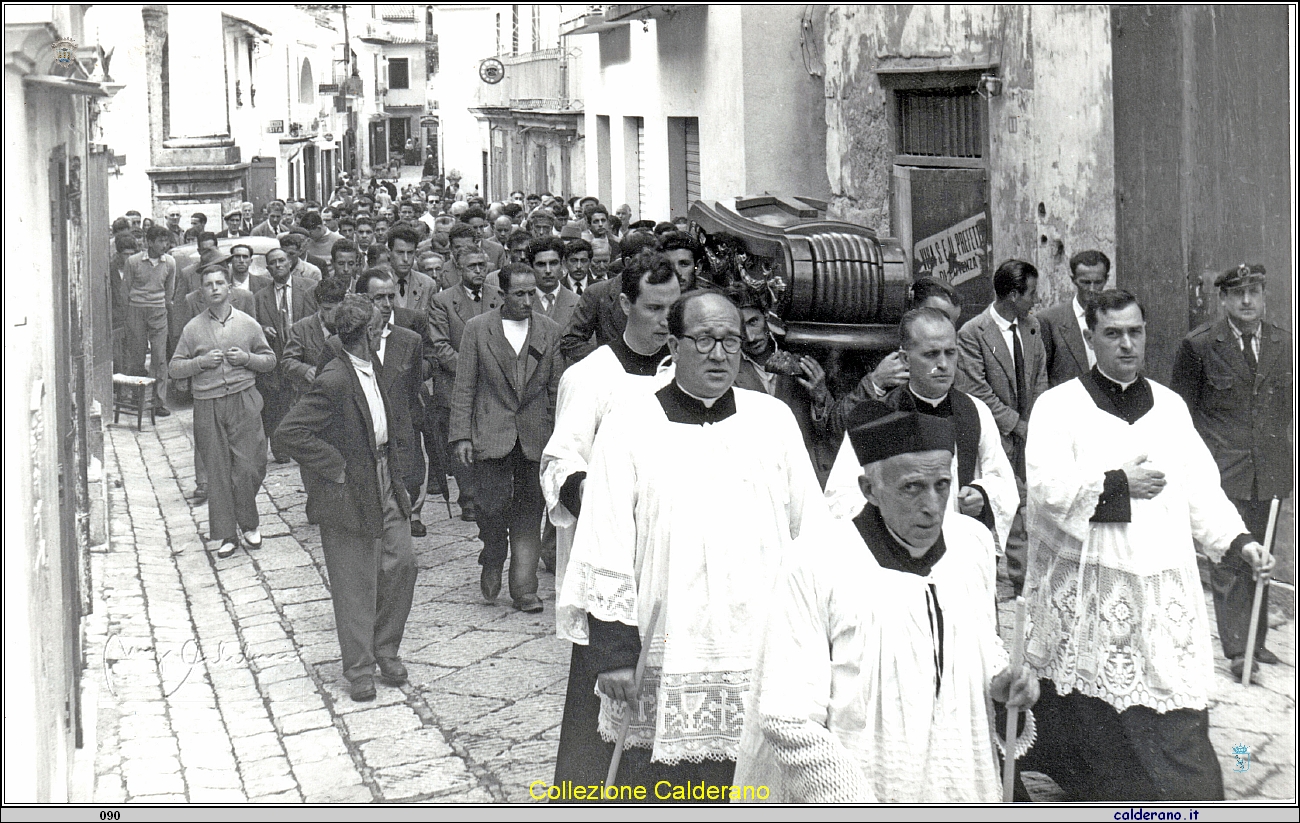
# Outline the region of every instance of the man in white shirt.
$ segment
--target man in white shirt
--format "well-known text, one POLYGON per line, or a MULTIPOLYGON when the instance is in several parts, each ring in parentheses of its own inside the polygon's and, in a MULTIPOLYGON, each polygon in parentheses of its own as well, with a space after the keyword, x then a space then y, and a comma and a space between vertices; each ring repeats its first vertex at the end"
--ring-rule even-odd
POLYGON ((323 368, 311 388, 285 418, 274 436, 275 445, 300 463, 308 493, 307 520, 320 525, 321 540, 329 576, 344 673, 354 701, 370 701, 376 698, 374 675, 376 664, 384 682, 398 686, 408 678, 398 653, 414 594, 417 571, 408 524, 410 501, 399 473, 396 446, 389 434, 389 411, 371 355, 377 334, 370 322, 378 311, 365 296, 347 294, 335 317, 335 328, 345 350, 323 368))
POLYGON ((464 466, 475 465, 475 500, 482 550, 479 557, 481 590, 485 600, 494 601, 500 589, 502 572, 508 552, 510 556, 510 592, 516 609, 530 613, 543 611, 537 593, 537 570, 543 502, 539 466, 542 451, 552 431, 561 367, 558 351, 559 327, 549 318, 531 311, 537 283, 532 268, 512 263, 500 271, 503 306, 467 320, 461 340, 449 424, 449 441, 456 459, 464 466))

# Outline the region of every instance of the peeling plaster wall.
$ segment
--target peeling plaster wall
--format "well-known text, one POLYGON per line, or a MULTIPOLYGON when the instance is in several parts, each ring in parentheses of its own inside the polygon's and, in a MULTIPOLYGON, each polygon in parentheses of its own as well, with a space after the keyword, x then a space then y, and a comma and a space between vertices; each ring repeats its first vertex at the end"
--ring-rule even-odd
POLYGON ((891 95, 881 89, 877 69, 938 66, 958 68, 996 63, 1004 84, 1002 96, 991 98, 988 104, 990 229, 994 263, 1013 257, 1032 261, 1044 276, 1039 285, 1040 305, 1049 305, 1071 296, 1067 258, 1079 250, 1098 247, 1114 259, 1115 234, 1114 131, 1111 104, 1110 14, 1106 6, 901 6, 829 5, 825 11, 823 44, 826 69, 827 168, 835 214, 890 234, 890 177, 895 149, 890 115, 891 95))

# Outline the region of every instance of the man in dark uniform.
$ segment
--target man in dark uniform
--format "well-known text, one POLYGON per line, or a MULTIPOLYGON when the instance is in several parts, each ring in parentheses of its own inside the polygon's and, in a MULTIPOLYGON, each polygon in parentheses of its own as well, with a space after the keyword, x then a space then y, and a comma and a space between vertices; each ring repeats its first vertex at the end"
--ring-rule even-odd
MULTIPOLYGON (((1253 537, 1263 542, 1272 497, 1286 498, 1292 490, 1292 447, 1286 436, 1293 416, 1292 395, 1291 334, 1265 319, 1265 267, 1242 264, 1219 275, 1214 282, 1220 291, 1221 319, 1195 329, 1183 340, 1175 360, 1171 385, 1185 400, 1198 430, 1218 464, 1222 488, 1238 509, 1253 537)), ((1237 551, 1229 551, 1213 570, 1212 585, 1220 640, 1236 677, 1242 674, 1255 584, 1251 567, 1237 551)), ((1264 646, 1268 628, 1267 588, 1260 612, 1254 659, 1272 665, 1279 659, 1264 646)))

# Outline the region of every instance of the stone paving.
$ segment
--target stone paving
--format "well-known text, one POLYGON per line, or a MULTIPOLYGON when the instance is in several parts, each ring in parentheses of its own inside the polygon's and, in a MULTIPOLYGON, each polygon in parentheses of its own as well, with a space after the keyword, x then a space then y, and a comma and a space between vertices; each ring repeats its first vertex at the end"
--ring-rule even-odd
MULTIPOLYGON (((91 556, 95 609, 87 624, 87 676, 98 680, 94 803, 162 803, 529 802, 528 784, 552 777, 567 674, 568 646, 554 637, 553 576, 538 575, 546 612, 529 616, 511 609, 507 595, 487 606, 479 592, 475 525, 450 518, 441 499, 427 501, 422 515, 430 534, 414 540, 420 572, 402 653, 411 681, 399 689, 380 684, 374 703, 352 703, 342 674, 318 529, 307 524, 298 466, 271 464, 259 501, 264 548, 223 560, 204 550, 207 506, 192 504, 183 496, 194 488, 191 414, 179 409, 141 434, 126 426, 108 426, 106 466, 111 488, 111 542, 91 556)), ((1294 621, 1277 611, 1271 645, 1285 664, 1261 667, 1260 686, 1248 690, 1229 681, 1223 660, 1210 720, 1230 799, 1289 799, 1295 782, 1294 621), (1253 762, 1248 773, 1233 772, 1232 746, 1249 744, 1253 762)), ((1036 799, 1051 799, 1054 786, 1031 784, 1036 799)))

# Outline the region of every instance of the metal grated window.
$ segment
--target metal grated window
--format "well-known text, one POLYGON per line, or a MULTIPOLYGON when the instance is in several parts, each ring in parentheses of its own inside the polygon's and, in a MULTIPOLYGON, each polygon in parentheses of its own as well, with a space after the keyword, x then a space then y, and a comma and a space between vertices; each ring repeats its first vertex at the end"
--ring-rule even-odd
POLYGON ((983 115, 982 102, 974 88, 959 89, 909 90, 896 92, 898 109, 897 138, 900 154, 923 156, 977 158, 983 157, 983 115))

